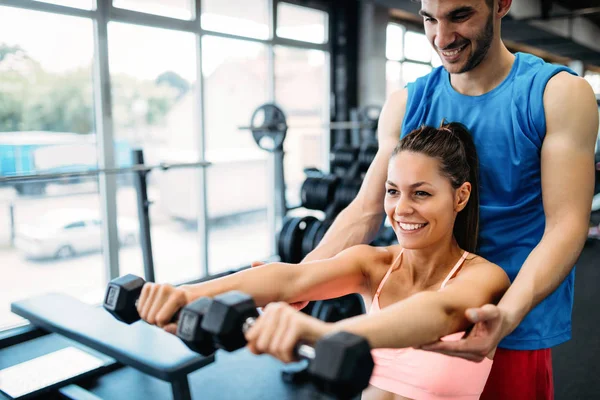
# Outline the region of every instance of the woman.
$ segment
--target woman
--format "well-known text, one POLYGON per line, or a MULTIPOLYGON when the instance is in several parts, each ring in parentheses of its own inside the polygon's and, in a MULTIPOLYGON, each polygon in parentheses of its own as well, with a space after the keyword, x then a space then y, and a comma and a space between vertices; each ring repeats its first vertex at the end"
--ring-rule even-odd
POLYGON ((470 325, 464 314, 471 308, 497 302, 510 284, 507 274, 498 266, 474 254, 478 231, 478 160, 473 142, 467 130, 461 124, 449 123, 438 128, 423 127, 412 132, 401 140, 390 158, 386 185, 385 212, 397 236, 398 244, 388 247, 354 246, 329 259, 295 265, 279 263, 268 264, 208 282, 176 288, 169 285, 148 283, 144 286, 138 307, 140 317, 174 334, 176 326, 168 322, 177 309, 202 296, 212 296, 232 290, 239 290, 252 296, 258 306, 266 306, 262 315, 246 335, 250 350, 257 354, 269 353, 285 362, 293 361, 293 347, 300 340, 313 342, 334 331, 343 330, 364 336, 371 346, 375 365, 370 387, 363 393, 363 399, 476 399, 481 394, 491 367, 493 354, 480 363, 414 349, 439 339, 458 340, 470 325), (326 323, 296 311, 286 303, 334 298, 351 293, 360 293, 373 303, 368 314, 333 323, 326 323))

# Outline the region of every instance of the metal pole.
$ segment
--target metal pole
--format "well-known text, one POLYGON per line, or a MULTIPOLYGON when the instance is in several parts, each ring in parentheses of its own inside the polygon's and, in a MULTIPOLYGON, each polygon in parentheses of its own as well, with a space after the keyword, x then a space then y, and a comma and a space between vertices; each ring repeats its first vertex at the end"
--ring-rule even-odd
MULTIPOLYGON (((138 212, 140 236, 140 243, 143 257, 145 278, 147 282, 155 282, 155 276, 152 252, 149 213, 149 203, 147 193, 147 171, 140 170, 136 172, 134 178, 137 197, 138 212)), ((132 160, 134 165, 144 165, 143 149, 134 149, 132 152, 132 160)))
POLYGON ((173 400, 191 400, 191 393, 188 380, 187 375, 182 377, 174 379, 171 383, 173 398, 173 400))
POLYGON ((284 174, 284 153, 283 149, 278 149, 272 153, 274 158, 274 181, 275 207, 275 224, 276 232, 279 232, 282 226, 282 222, 284 217, 287 213, 286 194, 286 190, 284 174))
POLYGON ((15 229, 14 208, 14 203, 11 201, 9 205, 10 225, 10 243, 11 247, 14 246, 15 238, 15 229))

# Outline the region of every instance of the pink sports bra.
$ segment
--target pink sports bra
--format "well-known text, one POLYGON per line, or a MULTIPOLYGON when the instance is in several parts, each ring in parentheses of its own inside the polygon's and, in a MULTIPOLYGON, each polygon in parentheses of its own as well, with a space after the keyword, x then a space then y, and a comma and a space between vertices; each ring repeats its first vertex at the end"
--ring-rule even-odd
MULTIPOLYGON (((470 400, 479 399, 488 377, 493 362, 488 357, 478 364, 464 359, 410 348, 402 349, 372 349, 372 356, 376 364, 369 384, 382 389, 411 399, 424 400, 470 400)), ((379 296, 384 285, 397 263, 399 268, 402 250, 390 267, 382 280, 374 297, 369 313, 378 312, 380 308, 379 303, 379 296)), ((466 258, 469 253, 465 251, 463 255, 450 272, 441 285, 440 290, 444 288, 447 283, 455 274, 466 258)), ((441 340, 450 341, 460 340, 465 332, 459 332, 442 338, 441 340)))

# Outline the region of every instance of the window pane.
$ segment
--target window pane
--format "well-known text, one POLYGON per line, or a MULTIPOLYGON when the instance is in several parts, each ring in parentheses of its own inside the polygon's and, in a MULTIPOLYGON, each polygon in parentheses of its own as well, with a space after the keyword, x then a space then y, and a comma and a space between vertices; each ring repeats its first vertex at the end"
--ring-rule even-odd
POLYGON ((304 7, 293 5, 286 3, 278 3, 278 24, 276 34, 280 37, 321 44, 327 42, 327 24, 328 14, 322 11, 304 7))
MULTIPOLYGON (((146 163, 154 165, 160 162, 195 162, 199 160, 198 147, 199 131, 193 119, 199 115, 195 94, 196 76, 196 45, 195 36, 189 33, 117 23, 109 23, 109 58, 111 75, 116 159, 120 166, 131 162, 130 153, 132 148, 143 148, 146 163)), ((150 214, 153 254, 157 281, 180 282, 201 277, 200 253, 196 225, 198 211, 198 197, 201 189, 198 184, 198 169, 178 169, 171 171, 152 171, 148 176, 148 196, 151 201, 150 214)), ((132 176, 120 176, 118 191, 118 226, 120 239, 124 244, 119 253, 121 274, 130 273, 140 274, 143 269, 142 255, 136 232, 138 220, 137 213, 136 193, 132 176)))
POLYGON ((202 6, 201 25, 203 29, 212 31, 228 33, 243 36, 264 39, 270 38, 268 0, 202 0, 202 6))
POLYGON ((405 33, 405 57, 408 59, 425 62, 431 62, 431 46, 429 42, 424 34, 409 31, 405 33))
POLYGON ((82 9, 89 10, 95 9, 95 0, 35 0, 38 1, 48 3, 76 8, 82 9))
POLYGON ((427 65, 406 62, 402 64, 402 87, 409 83, 414 81, 418 78, 427 74, 431 71, 431 67, 427 65))
POLYGON ((286 186, 286 196, 289 204, 298 204, 300 200, 300 188, 306 177, 303 172, 306 167, 324 168, 328 153, 327 130, 322 127, 328 120, 329 110, 328 91, 329 85, 326 53, 315 50, 294 49, 278 46, 275 50, 275 77, 276 99, 277 104, 281 106, 286 116, 289 127, 284 145, 285 149, 284 169, 286 186), (295 129, 294 126, 303 126, 295 129))
POLYGON ((113 5, 116 7, 136 11, 163 16, 186 20, 190 20, 194 18, 193 4, 193 0, 171 0, 167 1, 161 0, 113 0, 113 5))
MULTIPOLYGON (((92 169, 97 167, 96 144, 93 122, 92 56, 93 52, 93 28, 91 20, 18 9, 9 7, 0 7, 0 133, 0 176, 17 175, 92 169)), ((63 228, 90 216, 98 218, 100 205, 96 178, 78 179, 6 184, 0 188, 0 329, 24 322, 9 311, 11 302, 50 291, 67 293, 84 300, 99 302, 105 287, 103 259, 100 252, 102 227, 79 228, 75 235, 63 228)))
POLYGON ((388 97, 395 91, 402 88, 401 81, 402 76, 401 75, 401 63, 394 61, 387 61, 386 66, 386 97, 388 97))
POLYGON ((401 60, 403 56, 403 36, 404 32, 403 28, 399 25, 393 24, 388 24, 386 32, 386 57, 390 60, 401 60))
POLYGON ((207 171, 207 193, 209 220, 209 272, 214 273, 247 264, 253 260, 260 260, 270 255, 270 240, 267 222, 267 203, 274 201, 268 197, 269 173, 266 152, 259 149, 252 138, 250 131, 240 131, 238 126, 248 126, 253 112, 260 105, 268 101, 268 75, 267 47, 262 44, 207 36, 202 39, 203 59, 205 130, 207 160, 213 163, 207 171))
POLYGON ((587 71, 585 74, 584 78, 589 82, 593 89, 595 93, 600 95, 600 74, 598 73, 591 72, 587 71))

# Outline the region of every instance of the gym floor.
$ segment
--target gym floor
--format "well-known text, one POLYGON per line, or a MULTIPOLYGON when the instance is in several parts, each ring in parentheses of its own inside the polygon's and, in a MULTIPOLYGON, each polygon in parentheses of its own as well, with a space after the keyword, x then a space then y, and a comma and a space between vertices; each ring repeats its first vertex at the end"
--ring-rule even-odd
POLYGON ((575 296, 572 326, 572 339, 553 350, 553 363, 555 383, 555 400, 597 399, 600 395, 600 367, 596 357, 600 352, 600 321, 598 285, 600 281, 600 241, 596 240, 587 243, 577 263, 575 286, 575 296))

